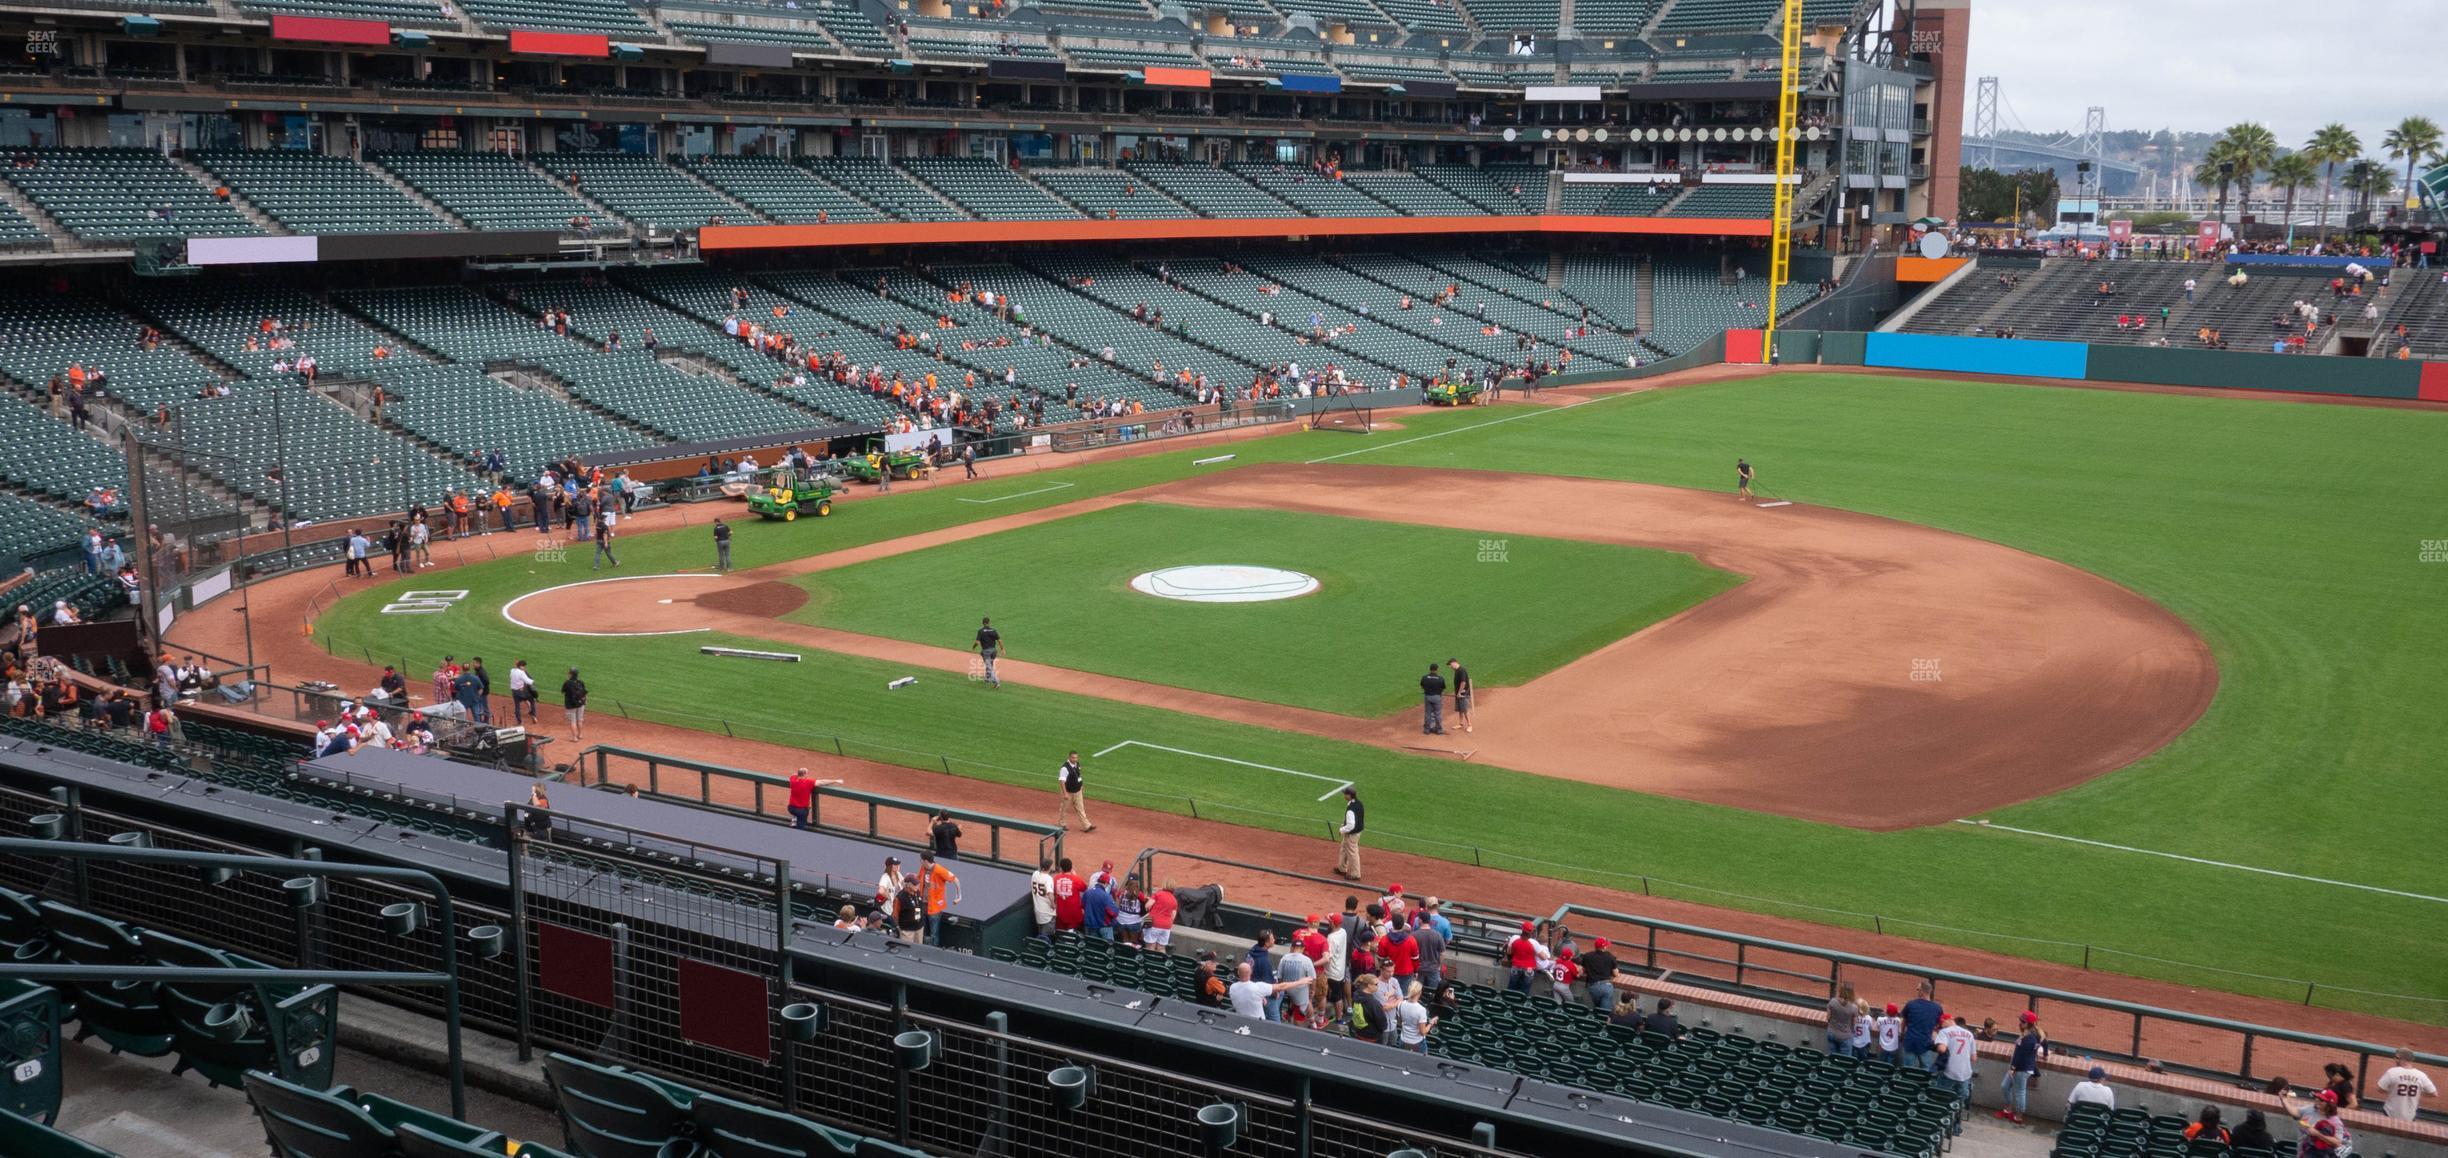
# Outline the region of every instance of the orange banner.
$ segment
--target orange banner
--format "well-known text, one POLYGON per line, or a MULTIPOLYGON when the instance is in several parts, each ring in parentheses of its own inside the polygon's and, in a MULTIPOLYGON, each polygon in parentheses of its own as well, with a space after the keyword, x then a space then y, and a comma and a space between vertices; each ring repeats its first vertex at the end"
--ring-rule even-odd
POLYGON ((1151 86, 1181 87, 1206 89, 1212 87, 1211 75, 1207 70, 1150 66, 1143 69, 1144 83, 1151 86))
POLYGON ((1754 237, 1770 236, 1770 222, 1763 219, 1733 219, 1539 215, 1496 216, 1459 217, 1123 220, 986 221, 706 226, 699 231, 699 248, 706 251, 938 244, 1179 240, 1464 234, 1595 234, 1754 237))
POLYGON ((1897 281, 1904 283, 1929 283, 1941 281, 1970 259, 1961 257, 1931 258, 1912 256, 1899 256, 1896 274, 1897 281))

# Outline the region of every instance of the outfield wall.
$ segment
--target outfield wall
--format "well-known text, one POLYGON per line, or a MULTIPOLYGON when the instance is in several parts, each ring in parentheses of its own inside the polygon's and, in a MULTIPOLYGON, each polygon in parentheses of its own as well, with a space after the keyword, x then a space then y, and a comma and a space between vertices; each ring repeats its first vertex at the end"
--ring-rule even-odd
MULTIPOLYGON (((2055 378, 2066 380, 2448 402, 2448 362, 2435 362, 2133 346, 2052 341, 1796 329, 1778 331, 1776 345, 1781 365, 1850 365, 1982 375, 2055 378)), ((1741 354, 1759 349, 1758 331, 1730 331, 1728 361, 1751 361, 1741 354)))

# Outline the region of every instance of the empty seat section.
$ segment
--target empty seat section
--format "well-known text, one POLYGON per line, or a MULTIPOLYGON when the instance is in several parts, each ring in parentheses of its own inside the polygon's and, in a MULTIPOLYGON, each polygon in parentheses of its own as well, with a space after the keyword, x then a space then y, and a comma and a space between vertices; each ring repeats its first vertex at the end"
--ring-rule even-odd
POLYGON ((240 493, 266 503, 280 504, 285 496, 292 518, 322 521, 401 510, 413 500, 431 501, 454 490, 475 487, 480 480, 461 465, 446 461, 405 438, 372 425, 327 396, 303 389, 272 390, 266 383, 240 383, 231 397, 193 403, 180 411, 180 433, 186 445, 217 457, 213 464, 223 481, 240 493))
MULTIPOLYGON (((1664 259, 1653 264, 1655 330, 1651 340, 1670 352, 1679 354, 1731 328, 1759 328, 1765 321, 1766 280, 1754 275, 1731 282, 1723 281, 1716 262, 1691 259, 1664 259)), ((1780 295, 1780 306, 1787 314, 1809 303, 1810 291, 1787 286, 1780 295)))
POLYGON ((587 348, 540 326, 535 318, 520 314, 465 287, 452 285, 399 287, 349 291, 338 296, 345 306, 453 361, 482 365, 490 361, 535 360, 555 354, 573 352, 587 348))
MULTIPOLYGON (((0 563, 11 575, 24 570, 27 558, 74 546, 82 537, 89 523, 60 509, 0 491, 0 563)), ((12 595, 13 602, 31 602, 26 596, 12 595)))
POLYGON ((601 204, 628 219, 667 233, 691 232, 709 223, 754 224, 754 217, 726 198, 659 160, 638 154, 614 152, 557 152, 536 157, 538 165, 601 204))
POLYGON ((980 218, 991 220, 1038 220, 1077 219, 1079 211, 1003 165, 981 158, 906 158, 901 166, 938 193, 980 218))
POLYGON ((1765 218, 1773 213, 1775 189, 1767 184, 1722 184, 1710 183, 1693 190, 1665 214, 1672 217, 1765 218))
POLYGON ((1197 215, 1141 178, 1122 170, 1106 168, 1041 168, 1030 171, 1035 180, 1098 219, 1181 219, 1197 215))
POLYGON ((1137 162, 1124 165, 1129 172, 1166 192, 1205 218, 1283 218, 1305 216, 1301 211, 1234 174, 1213 166, 1196 164, 1137 162))
POLYGON ((1401 27, 1423 33, 1460 33, 1467 30, 1459 6, 1449 0, 1375 0, 1377 6, 1401 27))
POLYGON ((1576 0, 1574 27, 1585 33, 1636 33, 1644 27, 1657 10, 1658 0, 1576 0))
POLYGON ((1398 23, 1368 0, 1274 0, 1276 6, 1288 15, 1305 13, 1317 17, 1321 25, 1346 24, 1356 27, 1393 28, 1398 23))
POLYGON ((619 228, 545 176, 516 159, 496 153, 421 151, 379 155, 372 160, 477 229, 574 231, 579 222, 596 231, 619 228))
POLYGON ((56 148, 13 151, 26 160, 0 171, 36 205, 77 236, 89 240, 124 240, 144 237, 257 235, 261 230, 158 151, 138 148, 56 148))
POLYGON ((1206 69, 1206 62, 1186 48, 1148 46, 1140 47, 1095 46, 1091 45, 1073 46, 1066 44, 1064 51, 1077 66, 1097 71, 1125 71, 1142 69, 1149 66, 1191 69, 1206 69))
POLYGON ((1504 36, 1520 31, 1535 32, 1543 43, 1562 24, 1558 0, 1456 0, 1467 8, 1480 28, 1491 35, 1504 36))
POLYGON ((1776 0, 1673 0, 1654 30, 1659 34, 1678 33, 1760 31, 1783 10, 1776 0))
POLYGON ((37 224, 9 205, 0 204, 0 247, 15 248, 48 247, 52 245, 52 238, 41 229, 37 224))
POLYGON ((666 8, 665 24, 683 39, 696 42, 727 41, 785 45, 797 52, 828 56, 855 55, 886 56, 889 43, 879 29, 861 15, 850 28, 863 28, 865 35, 829 36, 830 26, 814 19, 753 24, 723 19, 692 19, 681 16, 681 10, 666 8))
POLYGON ((1480 216, 1485 212, 1476 204, 1415 174, 1406 172, 1357 172, 1344 174, 1344 182, 1392 208, 1397 213, 1415 216, 1480 216))
POLYGON ((1534 183, 1468 166, 1423 166, 1414 170, 1415 175, 1452 193, 1490 213, 1509 214, 1542 212, 1545 204, 1545 184, 1543 175, 1534 183))
MULTIPOLYGON (((1595 328, 1586 336, 1566 337, 1568 331, 1582 328, 1577 308, 1553 306, 1553 294, 1541 292, 1523 300, 1502 289, 1467 279, 1445 269, 1395 254, 1355 254, 1335 260, 1347 269, 1409 293, 1418 301, 1451 287, 1456 295, 1448 311, 1477 328, 1491 324, 1505 332, 1498 338, 1509 344, 1516 335, 1533 336, 1547 347, 1560 347, 1619 366, 1637 353, 1632 343, 1609 331, 1595 328)), ((1520 350, 1515 358, 1529 357, 1529 350, 1520 350)))
POLYGON ((540 365, 563 382, 572 395, 639 422, 677 440, 699 441, 808 430, 832 424, 827 419, 795 408, 736 383, 679 370, 640 350, 557 354, 540 360, 540 365))
POLYGON ((397 25, 443 28, 457 28, 457 21, 445 13, 438 0, 236 0, 237 10, 250 15, 290 15, 323 16, 362 20, 378 20, 397 25))
MULTIPOLYGON (((851 423, 880 423, 894 414, 889 404, 805 368, 805 357, 842 351, 867 366, 875 361, 859 354, 891 347, 880 338, 825 315, 805 308, 749 279, 698 269, 637 270, 623 275, 622 286, 657 304, 701 322, 713 343, 728 343, 727 352, 719 355, 728 365, 743 359, 761 368, 742 377, 768 382, 769 389, 851 423), (789 365, 748 349, 744 343, 723 333, 719 327, 731 317, 795 338, 801 351, 796 363, 789 365), (732 290, 746 291, 746 307, 734 308, 732 290)), ((894 350, 895 359, 906 357, 914 369, 919 357, 894 350)))
POLYGON ((777 157, 704 156, 687 162, 691 170, 711 185, 778 222, 793 224, 876 222, 892 218, 840 188, 815 177, 805 169, 777 157))
POLYGON ((967 215, 947 204, 905 173, 879 159, 866 157, 819 157, 806 162, 816 175, 854 194, 899 219, 910 221, 946 221, 967 219, 967 215))
POLYGON ((659 41, 662 35, 643 19, 635 8, 621 0, 461 0, 461 7, 474 21, 490 30, 534 29, 606 34, 616 39, 659 41))
POLYGON ((298 151, 204 151, 194 159, 246 200, 293 232, 307 234, 449 230, 455 227, 349 159, 298 151))
POLYGON ((652 438, 571 406, 567 402, 540 391, 515 387, 471 365, 428 364, 398 367, 381 375, 389 400, 384 419, 451 450, 472 467, 488 451, 501 450, 514 479, 533 479, 545 465, 572 454, 584 455, 639 449, 655 444, 652 438))
POLYGON ((1230 171, 1312 216, 1329 217, 1378 217, 1395 215, 1393 210, 1368 194, 1337 179, 1302 166, 1260 163, 1245 163, 1227 166, 1230 171))

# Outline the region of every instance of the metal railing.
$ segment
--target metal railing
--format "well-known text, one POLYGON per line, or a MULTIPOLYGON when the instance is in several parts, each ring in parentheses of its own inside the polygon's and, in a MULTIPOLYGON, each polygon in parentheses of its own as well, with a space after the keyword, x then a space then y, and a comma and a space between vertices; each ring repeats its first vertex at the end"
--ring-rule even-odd
MULTIPOLYGON (((107 966, 14 962, 0 965, 0 977, 35 982, 166 982, 312 985, 327 984, 441 987, 445 995, 443 1016, 452 1117, 466 1117, 460 1006, 461 989, 457 920, 449 889, 438 876, 420 869, 391 866, 336 864, 320 860, 153 848, 130 844, 0 837, 0 855, 77 862, 129 863, 235 873, 282 874, 293 897, 309 896, 308 904, 320 904, 321 893, 313 886, 300 890, 294 882, 310 879, 319 886, 325 877, 394 882, 423 889, 432 901, 439 932, 440 968, 432 972, 409 969, 253 968, 203 969, 181 966, 112 964, 107 966)), ((499 928, 469 929, 482 946, 499 946, 499 928)), ((417 923, 408 913, 386 912, 385 918, 412 932, 417 923)))
MULTIPOLYGON (((1805 1010, 1825 1004, 1845 981, 1847 970, 1929 982, 2020 998, 2020 1009, 2040 1012, 2044 1002, 2105 1013, 2130 1024, 2129 1037, 2116 1048, 2088 1042, 2083 1049, 2220 1078, 2250 1081, 2270 1075, 2255 1071, 2256 1046, 2273 1041, 2358 1057, 2358 1083, 2367 1078, 2371 1060, 2391 1058, 2397 1047, 2234 1020, 2076 992, 2024 981, 2008 980, 1568 903, 1551 916, 1560 927, 1588 932, 1608 925, 1637 930, 1635 937, 1613 936, 1619 959, 1629 962, 1637 948, 1646 968, 1688 982, 1709 983, 1788 1001, 1805 1010), (2153 1024, 2214 1031, 2237 1039, 2233 1065, 2172 1059, 2150 1051, 2153 1024), (1722 946, 1711 953, 1699 946, 1722 946)), ((2428 1065, 2448 1065, 2448 1055, 2417 1055, 2428 1065)))
MULTIPOLYGON (((980 859, 964 851, 964 857, 1022 871, 1034 871, 1042 859, 1061 859, 1064 828, 930 802, 834 786, 818 786, 811 795, 809 825, 818 829, 908 848, 930 847, 929 826, 939 812, 958 822, 984 825, 987 839, 986 855, 980 859), (864 819, 847 824, 825 818, 827 800, 849 805, 851 813, 864 819), (887 821, 907 819, 905 828, 887 821)), ((590 788, 643 782, 643 791, 660 799, 727 812, 744 811, 736 804, 718 798, 717 784, 747 794, 747 812, 767 818, 781 814, 789 796, 789 783, 783 776, 617 746, 599 745, 582 750, 571 765, 576 784, 590 788), (642 770, 621 769, 623 777, 614 778, 614 759, 642 765, 642 770)))

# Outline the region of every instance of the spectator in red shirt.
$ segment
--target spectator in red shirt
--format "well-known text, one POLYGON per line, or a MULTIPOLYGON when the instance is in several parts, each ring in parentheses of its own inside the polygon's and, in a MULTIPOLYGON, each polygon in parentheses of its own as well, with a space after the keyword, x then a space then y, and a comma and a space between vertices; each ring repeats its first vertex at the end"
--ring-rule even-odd
POLYGON ((1083 928, 1085 881, 1075 872, 1072 860, 1066 857, 1059 862, 1060 871, 1054 877, 1055 926, 1058 931, 1075 931, 1083 928))
POLYGON ((1383 955, 1391 962, 1396 991, 1407 993, 1418 968, 1418 943, 1407 927, 1399 923, 1393 923, 1383 942, 1383 955))
POLYGON ((1168 883, 1154 892, 1149 899, 1144 937, 1146 946, 1160 952, 1168 952, 1170 937, 1178 911, 1178 901, 1168 883))
POLYGON ((809 770, 804 766, 797 769, 789 778, 788 810, 793 819, 792 825, 796 830, 809 828, 814 788, 819 786, 843 784, 841 779, 814 779, 810 777, 809 770))
POLYGON ((1536 930, 1534 922, 1524 921, 1518 934, 1508 942, 1505 954, 1508 971, 1507 988, 1526 996, 1531 992, 1533 980, 1538 970, 1538 946, 1534 938, 1536 930))

